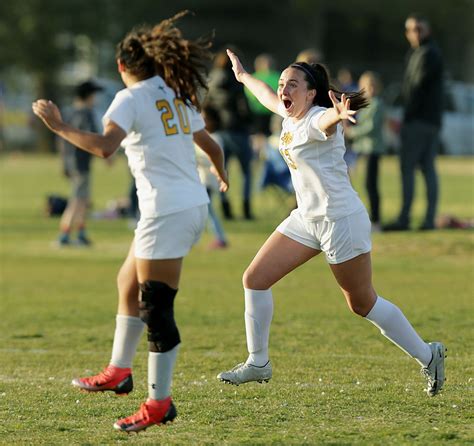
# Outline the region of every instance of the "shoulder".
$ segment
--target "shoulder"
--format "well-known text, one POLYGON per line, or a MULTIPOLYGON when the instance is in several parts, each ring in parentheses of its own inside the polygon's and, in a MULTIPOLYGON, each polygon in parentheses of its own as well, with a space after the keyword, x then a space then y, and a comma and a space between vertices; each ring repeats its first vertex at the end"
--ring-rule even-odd
POLYGON ((308 112, 305 118, 304 119, 306 122, 310 122, 314 119, 319 119, 319 117, 327 111, 327 108, 318 105, 314 105, 308 112))
POLYGON ((124 88, 116 93, 114 100, 114 101, 119 102, 128 102, 133 101, 134 95, 136 95, 136 91, 135 93, 131 88, 124 88))

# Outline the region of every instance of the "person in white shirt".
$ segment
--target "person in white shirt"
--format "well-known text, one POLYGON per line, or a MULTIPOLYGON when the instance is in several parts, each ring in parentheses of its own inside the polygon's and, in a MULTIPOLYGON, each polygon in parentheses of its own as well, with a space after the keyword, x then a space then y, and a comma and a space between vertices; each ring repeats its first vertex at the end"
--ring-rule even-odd
POLYGON ((149 398, 134 415, 117 421, 113 427, 126 432, 143 430, 152 425, 172 421, 177 414, 170 396, 171 380, 180 338, 174 317, 174 304, 184 257, 199 238, 206 224, 208 196, 197 172, 194 143, 198 145, 209 157, 221 191, 226 191, 228 186, 222 149, 206 131, 200 113, 199 88, 206 88, 206 61, 211 58, 210 43, 203 40, 192 41, 184 39, 174 22, 187 12, 183 12, 153 27, 132 30, 118 45, 116 56, 119 71, 126 88, 118 92, 103 119, 105 132, 98 134, 81 131, 64 123, 58 109, 51 101, 39 100, 33 103, 33 110, 53 132, 85 151, 107 159, 122 145, 125 149, 131 171, 136 181, 139 206, 141 215, 130 250, 117 277, 119 300, 111 362, 108 367, 96 376, 73 379, 73 385, 87 391, 112 391, 118 394, 128 394, 133 388, 131 366, 142 332, 147 324, 149 347, 148 370, 149 398))
POLYGON ((245 322, 249 357, 229 371, 218 373, 219 380, 236 385, 251 381, 267 381, 273 376, 268 352, 269 334, 273 311, 272 286, 297 267, 323 252, 351 310, 376 325, 386 337, 417 361, 422 367, 422 372, 427 379, 427 392, 431 397, 440 391, 444 382, 444 368, 445 346, 440 342, 424 343, 398 307, 378 295, 372 285, 370 222, 367 212, 358 196, 351 186, 343 157, 345 150, 341 120, 355 121, 354 116, 357 110, 367 105, 363 92, 345 94, 331 89, 327 72, 321 64, 293 63, 281 73, 277 94, 264 83, 247 73, 234 53, 228 50, 236 78, 250 90, 265 107, 284 118, 280 142, 280 152, 289 166, 298 206, 265 242, 244 273, 243 280, 245 299, 245 322))

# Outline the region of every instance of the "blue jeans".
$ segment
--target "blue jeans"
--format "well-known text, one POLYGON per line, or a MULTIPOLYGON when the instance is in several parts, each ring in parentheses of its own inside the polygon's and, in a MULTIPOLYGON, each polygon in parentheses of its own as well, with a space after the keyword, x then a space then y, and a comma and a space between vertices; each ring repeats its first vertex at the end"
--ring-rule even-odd
POLYGON ((233 157, 236 157, 240 165, 243 176, 243 185, 242 196, 243 200, 249 200, 251 193, 251 162, 253 154, 252 148, 250 144, 250 139, 248 133, 241 131, 235 131, 224 130, 216 132, 222 139, 226 169, 229 160, 233 157))

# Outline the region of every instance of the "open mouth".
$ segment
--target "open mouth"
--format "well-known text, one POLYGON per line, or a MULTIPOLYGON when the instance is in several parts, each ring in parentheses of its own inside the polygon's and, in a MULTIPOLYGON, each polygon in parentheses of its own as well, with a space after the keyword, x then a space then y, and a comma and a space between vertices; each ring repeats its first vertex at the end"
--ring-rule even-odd
POLYGON ((283 103, 286 110, 287 110, 291 107, 292 103, 292 101, 288 99, 283 99, 283 103))

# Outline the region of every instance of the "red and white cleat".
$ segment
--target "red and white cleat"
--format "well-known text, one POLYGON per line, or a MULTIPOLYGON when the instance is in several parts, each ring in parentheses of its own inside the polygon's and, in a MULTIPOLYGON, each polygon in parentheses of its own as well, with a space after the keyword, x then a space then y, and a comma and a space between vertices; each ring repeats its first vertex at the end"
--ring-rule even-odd
POLYGON ((133 380, 131 370, 130 368, 121 368, 109 365, 100 374, 89 377, 81 378, 76 378, 72 380, 72 385, 86 391, 91 392, 112 391, 120 395, 127 394, 133 390, 133 380))
POLYGON ((164 424, 171 422, 177 417, 177 411, 170 397, 161 400, 155 400, 149 399, 141 405, 139 410, 134 414, 126 418, 119 420, 114 424, 114 428, 117 430, 129 433, 130 432, 138 432, 146 429, 150 426, 164 424))

